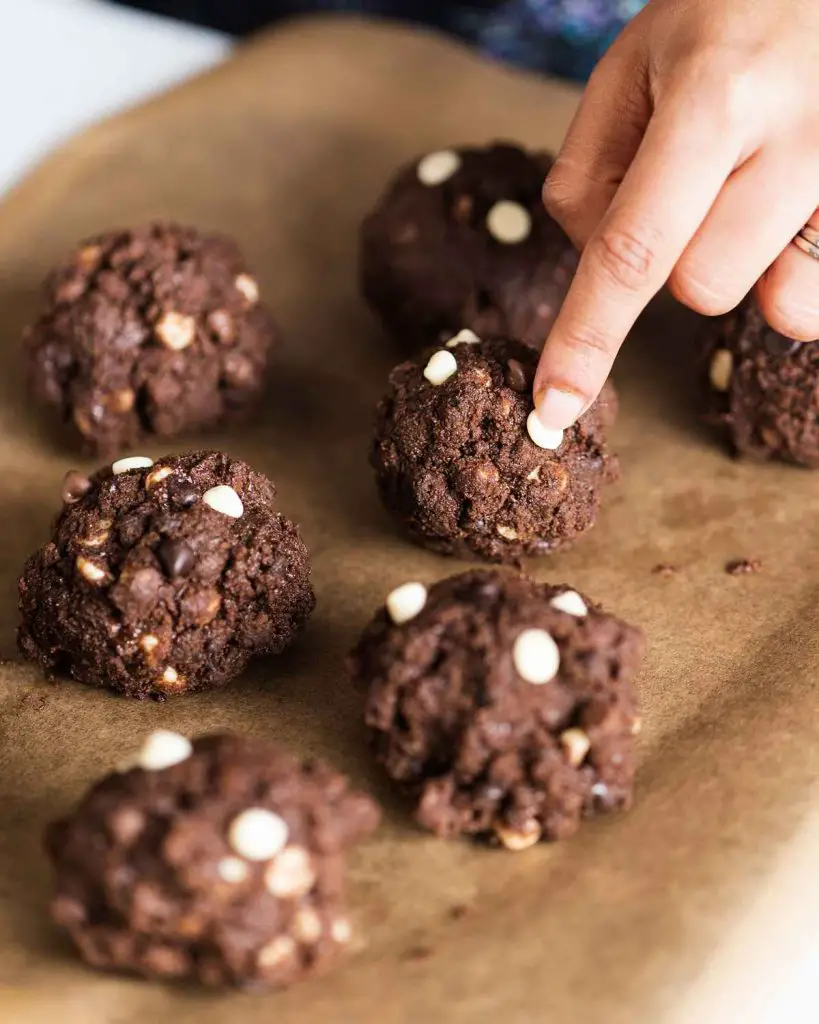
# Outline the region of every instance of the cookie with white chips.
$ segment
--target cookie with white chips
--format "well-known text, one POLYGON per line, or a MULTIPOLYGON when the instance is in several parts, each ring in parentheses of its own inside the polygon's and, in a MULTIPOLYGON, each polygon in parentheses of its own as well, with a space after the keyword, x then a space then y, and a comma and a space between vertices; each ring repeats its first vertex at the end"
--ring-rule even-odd
POLYGON ((63 481, 63 504, 50 541, 30 557, 18 582, 22 620, 17 639, 22 653, 52 676, 67 675, 79 681, 136 697, 161 699, 183 693, 220 686, 241 672, 251 658, 281 652, 294 638, 314 608, 309 555, 297 527, 276 510, 274 483, 244 462, 211 450, 152 460, 142 455, 121 459, 88 478, 71 471, 63 481))
POLYGON ((767 324, 755 300, 748 298, 726 316, 709 323, 702 338, 706 420, 717 429, 734 454, 757 460, 779 460, 819 470, 819 392, 815 385, 819 362, 819 349, 814 345, 797 342, 777 332, 767 324))
POLYGON ((56 410, 71 439, 90 454, 116 454, 149 439, 234 421, 258 404, 279 332, 260 296, 260 289, 233 240, 173 224, 151 224, 131 230, 109 232, 86 240, 48 277, 43 313, 24 336, 30 388, 37 400, 56 410))
POLYGON ((350 943, 352 931, 343 900, 344 861, 347 850, 377 827, 379 812, 371 798, 350 790, 345 779, 323 762, 303 762, 260 741, 228 734, 211 735, 194 740, 163 730, 148 737, 131 765, 98 781, 68 816, 47 828, 46 846, 56 874, 51 910, 55 921, 68 932, 84 960, 94 967, 121 970, 164 979, 191 979, 206 985, 258 989, 284 987, 331 962, 350 943))
POLYGON ((363 693, 372 749, 391 779, 414 799, 416 817, 422 825, 445 838, 465 834, 496 839, 510 850, 521 850, 539 841, 566 838, 576 831, 584 816, 630 806, 635 772, 635 739, 640 723, 633 681, 644 654, 642 632, 611 616, 572 588, 538 583, 527 578, 498 571, 472 571, 440 581, 427 590, 415 581, 395 588, 365 630, 347 662, 354 683, 363 693))
POLYGON ((480 339, 473 331, 461 330, 440 347, 398 366, 391 374, 388 391, 378 407, 371 456, 381 501, 412 540, 439 553, 498 562, 518 562, 522 557, 542 555, 569 543, 593 526, 604 486, 617 478, 618 462, 607 446, 606 434, 616 415, 617 401, 613 385, 607 384, 597 402, 566 432, 544 430, 534 411, 531 391, 538 357, 532 348, 504 338, 480 339))
POLYGON ((443 149, 429 153, 400 169, 363 225, 360 252, 362 294, 390 332, 403 345, 411 350, 436 341, 442 342, 460 328, 469 328, 480 334, 505 333, 540 348, 557 315, 576 269, 577 255, 565 233, 545 211, 541 191, 553 159, 548 154, 528 152, 512 143, 498 143, 482 148, 443 149))

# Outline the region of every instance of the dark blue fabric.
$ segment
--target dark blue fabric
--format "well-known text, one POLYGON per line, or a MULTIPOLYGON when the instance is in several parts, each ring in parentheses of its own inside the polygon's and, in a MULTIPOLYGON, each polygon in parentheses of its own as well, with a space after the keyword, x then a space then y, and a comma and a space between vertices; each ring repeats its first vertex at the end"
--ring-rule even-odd
POLYGON ((599 58, 625 23, 644 6, 647 0, 481 0, 470 2, 446 2, 442 0, 130 0, 131 5, 221 29, 234 34, 241 35, 281 18, 318 11, 355 12, 429 24, 456 35, 496 58, 532 68, 577 79, 586 78, 599 58))

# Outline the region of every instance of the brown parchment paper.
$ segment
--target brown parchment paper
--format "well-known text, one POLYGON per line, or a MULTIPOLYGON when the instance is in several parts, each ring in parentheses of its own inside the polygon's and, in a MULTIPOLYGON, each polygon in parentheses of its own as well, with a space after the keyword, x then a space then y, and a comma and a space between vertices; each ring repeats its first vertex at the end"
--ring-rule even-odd
MULTIPOLYGON (((84 135, 48 161, 0 205, 0 653, 7 659, 0 666, 0 1020, 22 1024, 279 1022, 523 1022, 746 1021, 735 1000, 794 953, 797 919, 807 929, 806 900, 815 899, 815 773, 819 769, 816 610, 819 557, 818 476, 790 468, 732 463, 696 425, 690 351, 696 320, 665 303, 650 312, 617 367, 624 411, 614 437, 625 472, 592 533, 573 551, 532 566, 540 578, 570 581, 646 631, 651 647, 640 682, 645 716, 636 807, 630 814, 589 823, 575 840, 516 856, 429 837, 416 830, 366 754, 357 698, 342 675, 342 656, 388 589, 410 577, 432 581, 463 567, 405 544, 377 505, 366 459, 371 411, 395 356, 355 294, 355 235, 360 220, 399 161, 433 147, 505 137, 556 147, 577 101, 573 90, 491 65, 448 42, 407 30, 331 20, 299 24, 256 41, 214 72, 84 135), (19 331, 37 308, 37 288, 48 267, 88 232, 166 216, 234 234, 246 250, 287 338, 260 423, 211 442, 247 459, 276 479, 282 509, 301 523, 313 554, 319 607, 301 643, 287 655, 259 666, 223 693, 143 705, 71 684, 49 685, 15 656, 16 574, 57 510, 60 475, 75 463, 31 411, 22 390, 19 331), (381 832, 350 859, 350 899, 359 938, 354 954, 337 972, 283 994, 259 997, 166 988, 84 969, 46 917, 49 873, 40 851, 41 828, 158 725, 191 733, 228 727, 275 738, 300 752, 324 755, 383 800, 387 816, 381 832), (761 558, 762 573, 733 579, 722 571, 728 558, 761 558), (670 580, 650 572, 659 561, 679 567, 670 580)), ((188 437, 147 455, 200 443, 188 437)))

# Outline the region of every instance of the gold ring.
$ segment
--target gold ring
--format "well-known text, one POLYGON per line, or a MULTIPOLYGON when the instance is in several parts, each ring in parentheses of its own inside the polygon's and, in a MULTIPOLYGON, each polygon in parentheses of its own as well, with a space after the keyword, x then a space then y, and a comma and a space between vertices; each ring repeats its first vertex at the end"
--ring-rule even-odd
POLYGON ((819 245, 819 231, 808 224, 803 227, 803 228, 798 234, 806 241, 813 244, 819 245))
POLYGON ((802 251, 813 258, 819 261, 819 232, 812 228, 806 227, 793 239, 793 244, 802 251))

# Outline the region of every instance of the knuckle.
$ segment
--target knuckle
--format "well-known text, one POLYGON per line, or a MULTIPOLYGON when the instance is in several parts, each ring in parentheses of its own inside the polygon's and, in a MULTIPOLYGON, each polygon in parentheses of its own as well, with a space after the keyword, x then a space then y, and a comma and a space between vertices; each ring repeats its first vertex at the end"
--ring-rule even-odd
POLYGON ((657 237, 651 230, 612 226, 608 226, 600 233, 592 248, 592 256, 598 267, 617 288, 630 292, 641 292, 651 285, 655 276, 657 259, 656 254, 657 237))
POLYGON ((706 275, 684 266, 678 266, 669 280, 669 286, 672 293, 682 304, 695 311, 707 316, 720 316, 732 310, 743 296, 730 296, 725 289, 715 288, 706 275))
POLYGON ((608 360, 616 349, 616 345, 608 335, 590 322, 567 327, 561 338, 562 345, 572 353, 588 356, 603 356, 608 360))
POLYGON ((748 119, 759 106, 759 83, 754 61, 745 54, 727 52, 717 44, 702 45, 686 62, 682 70, 679 94, 691 97, 694 104, 702 108, 711 120, 726 130, 747 123, 748 119))

